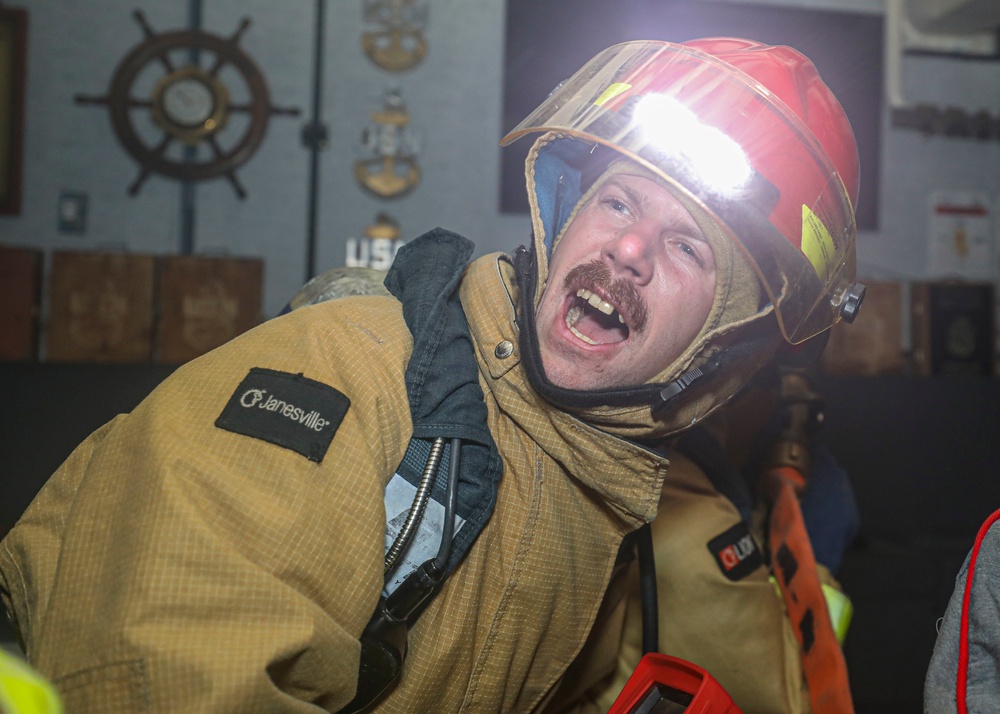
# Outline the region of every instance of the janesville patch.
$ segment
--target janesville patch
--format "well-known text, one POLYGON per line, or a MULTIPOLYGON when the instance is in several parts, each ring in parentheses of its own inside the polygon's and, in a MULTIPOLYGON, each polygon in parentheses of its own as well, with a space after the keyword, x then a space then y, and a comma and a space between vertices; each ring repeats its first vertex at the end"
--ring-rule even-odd
POLYGON ((763 564, 763 559, 752 536, 744 523, 740 522, 708 542, 708 548, 716 560, 723 574, 732 581, 737 581, 747 576, 763 564))
POLYGON ((318 463, 322 461, 334 436, 350 406, 349 398, 333 387, 297 374, 286 373, 262 368, 252 368, 233 394, 215 423, 219 428, 266 441, 295 451, 318 463))

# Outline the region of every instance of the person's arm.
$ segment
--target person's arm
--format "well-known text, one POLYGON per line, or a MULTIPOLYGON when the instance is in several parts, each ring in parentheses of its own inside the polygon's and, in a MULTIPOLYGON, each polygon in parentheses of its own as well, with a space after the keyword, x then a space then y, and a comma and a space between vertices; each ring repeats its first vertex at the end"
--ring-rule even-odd
MULTIPOLYGON (((405 395, 379 394, 366 382, 387 384, 387 374, 348 380, 343 371, 311 356, 308 336, 296 345, 307 352, 281 361, 289 331, 265 326, 263 335, 238 342, 181 369, 128 417, 121 418, 94 444, 83 447, 86 459, 71 458, 46 490, 60 493, 63 501, 32 510, 4 543, 3 570, 18 619, 23 621, 31 662, 58 687, 70 712, 304 711, 339 708, 353 697, 358 669, 358 636, 374 609, 380 590, 384 523, 382 489, 389 463, 405 449, 406 412, 391 428, 379 417, 405 406, 405 395), (347 394, 352 401, 319 463, 291 448, 216 426, 216 421, 252 366, 299 373, 347 394), (59 533, 58 562, 36 561, 32 540, 47 530, 59 533), (50 582, 32 578, 33 569, 50 572, 50 582), (47 524, 48 513, 58 514, 63 524, 47 524)), ((48 545, 40 559, 57 555, 48 545)))
POLYGON ((995 590, 1000 563, 1000 509, 986 519, 956 577, 954 588, 943 617, 937 622, 938 633, 924 682, 924 713, 945 714, 993 710, 1000 699, 1000 656, 997 644, 998 623, 1000 619, 1000 600, 995 590))
MULTIPOLYGON (((690 459, 674 453, 656 518, 652 525, 659 608, 659 651, 700 665, 716 678, 745 712, 783 711, 792 714, 809 710, 804 692, 797 646, 780 599, 757 546, 746 539, 751 536, 733 502, 718 492, 703 471, 690 459)), ((617 655, 614 675, 597 683, 571 710, 581 714, 608 710, 635 669, 642 654, 642 619, 638 568, 635 562, 630 571, 630 589, 623 623, 609 618, 621 640, 617 646, 583 654, 591 659, 617 655)))

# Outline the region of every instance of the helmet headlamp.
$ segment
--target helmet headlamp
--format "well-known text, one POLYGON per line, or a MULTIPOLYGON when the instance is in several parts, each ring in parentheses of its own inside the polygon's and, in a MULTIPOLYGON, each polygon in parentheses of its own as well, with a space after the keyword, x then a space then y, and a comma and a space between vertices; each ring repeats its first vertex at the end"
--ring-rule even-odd
POLYGON ((677 162, 688 165, 697 172, 700 183, 712 194, 729 195, 743 190, 754 172, 739 144, 717 128, 705 125, 690 109, 673 97, 658 92, 640 97, 636 105, 633 120, 643 134, 645 142, 653 149, 675 158, 677 162))

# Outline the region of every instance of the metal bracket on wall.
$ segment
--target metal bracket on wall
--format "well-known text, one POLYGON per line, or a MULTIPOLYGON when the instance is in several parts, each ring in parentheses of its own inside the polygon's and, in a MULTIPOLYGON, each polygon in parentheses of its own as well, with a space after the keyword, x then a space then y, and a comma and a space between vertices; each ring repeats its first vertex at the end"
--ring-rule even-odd
POLYGON ((993 115, 984 110, 975 112, 953 107, 940 107, 932 105, 915 105, 911 107, 894 107, 890 116, 893 128, 912 129, 928 136, 939 136, 985 140, 1000 140, 1000 115, 993 115))
MULTIPOLYGON (((891 125, 895 128, 915 130, 927 136, 938 136, 984 140, 1000 140, 1000 115, 993 115, 986 109, 946 106, 909 102, 904 95, 903 80, 904 60, 912 55, 946 58, 963 61, 1000 62, 1000 35, 996 28, 991 29, 975 27, 976 33, 963 26, 958 34, 951 34, 942 26, 931 24, 918 30, 914 25, 912 15, 926 14, 930 9, 941 9, 931 0, 886 0, 885 44, 886 48, 885 83, 887 100, 890 106, 891 125)), ((988 24, 993 20, 983 20, 988 24)))

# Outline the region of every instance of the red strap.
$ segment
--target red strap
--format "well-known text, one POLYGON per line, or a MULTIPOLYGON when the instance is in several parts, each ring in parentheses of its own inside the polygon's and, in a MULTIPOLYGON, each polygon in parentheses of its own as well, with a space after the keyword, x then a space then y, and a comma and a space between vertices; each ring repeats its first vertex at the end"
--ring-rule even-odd
POLYGON ((1000 519, 1000 510, 997 510, 987 519, 978 532, 970 557, 965 586, 962 608, 960 628, 959 653, 956 687, 957 714, 967 714, 967 702, 966 704, 969 649, 968 637, 969 625, 969 607, 976 563, 981 545, 986 535, 993 523, 1000 519))
POLYGON ((819 578, 814 554, 805 527, 798 498, 791 483, 802 479, 796 470, 780 467, 769 474, 773 506, 770 518, 769 543, 773 572, 778 582, 801 654, 803 671, 809 691, 813 714, 852 714, 854 710, 845 661, 833 627, 819 578))

